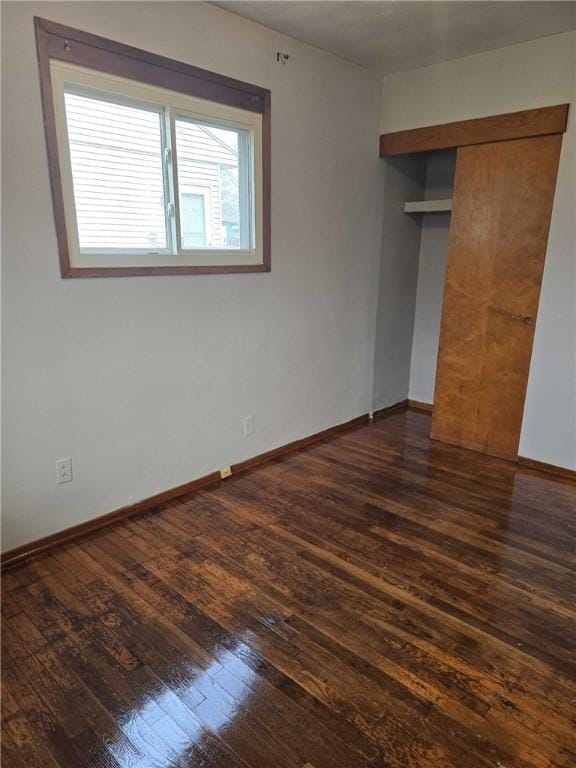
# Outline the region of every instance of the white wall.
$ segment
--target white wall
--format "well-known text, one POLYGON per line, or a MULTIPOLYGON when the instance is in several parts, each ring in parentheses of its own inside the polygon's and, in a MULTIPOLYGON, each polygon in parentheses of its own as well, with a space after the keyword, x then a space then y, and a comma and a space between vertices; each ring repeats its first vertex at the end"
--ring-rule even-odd
POLYGON ((383 186, 381 263, 378 285, 378 301, 374 358, 373 410, 377 411, 407 398, 410 374, 410 366, 416 299, 416 292, 421 231, 419 217, 406 216, 403 211, 404 201, 422 199, 426 172, 426 155, 411 155, 382 159, 383 186))
POLYGON ((370 409, 381 206, 381 165, 377 150, 381 81, 365 70, 211 6, 194 3, 90 3, 2 3, 4 373, 4 549, 11 548, 191 480, 219 468, 365 413, 370 409), (68 280, 60 279, 45 150, 33 24, 34 14, 271 88, 273 116, 272 270, 271 274, 68 280), (55 460, 72 456, 75 480, 59 487, 55 481, 55 460), (242 417, 254 414, 256 433, 247 439, 242 434, 242 417), (276 49, 292 54, 288 66, 275 64, 276 49))
POLYGON ((415 308, 414 329, 411 358, 409 392, 409 399, 429 404, 433 403, 442 306, 443 291, 450 220, 450 215, 446 213, 435 213, 423 217, 422 231, 418 264, 417 295, 415 308))
POLYGON ((576 200, 575 183, 576 101, 574 89, 576 52, 576 33, 570 32, 387 77, 384 84, 381 129, 386 132, 567 102, 572 102, 568 130, 564 137, 557 188, 545 267, 519 452, 523 456, 569 468, 576 468, 576 269, 575 218, 576 200))
MULTIPOLYGON (((417 293, 415 311, 410 372, 409 396, 411 400, 432 404, 434 397, 435 377, 440 330, 444 281, 450 221, 450 213, 413 214, 421 224, 421 235, 418 262, 417 293)), ((426 174, 424 199, 447 199, 452 198, 456 156, 455 150, 446 150, 427 153, 426 174)))

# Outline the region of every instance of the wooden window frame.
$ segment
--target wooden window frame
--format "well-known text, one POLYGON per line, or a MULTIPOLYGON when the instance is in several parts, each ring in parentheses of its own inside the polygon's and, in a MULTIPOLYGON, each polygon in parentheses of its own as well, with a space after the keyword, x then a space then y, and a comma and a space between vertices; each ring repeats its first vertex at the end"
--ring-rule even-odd
POLYGON ((261 272, 269 272, 271 268, 271 94, 269 90, 79 30, 35 17, 35 25, 49 172, 62 278, 176 275, 261 272), (72 265, 67 229, 50 64, 51 60, 63 61, 93 70, 256 113, 262 116, 262 156, 261 160, 262 208, 262 261, 256 264, 155 266, 76 266, 72 265))

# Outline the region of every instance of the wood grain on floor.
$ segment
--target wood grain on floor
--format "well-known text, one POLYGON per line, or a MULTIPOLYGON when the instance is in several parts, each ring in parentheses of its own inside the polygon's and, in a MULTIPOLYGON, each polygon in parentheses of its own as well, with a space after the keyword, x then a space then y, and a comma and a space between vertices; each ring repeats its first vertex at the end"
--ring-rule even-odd
POLYGON ((3 768, 162 767, 235 768, 472 768, 546 768, 575 766, 574 539, 576 484, 429 440, 430 415, 405 411, 149 513, 95 533, 8 571, 3 578, 3 768))

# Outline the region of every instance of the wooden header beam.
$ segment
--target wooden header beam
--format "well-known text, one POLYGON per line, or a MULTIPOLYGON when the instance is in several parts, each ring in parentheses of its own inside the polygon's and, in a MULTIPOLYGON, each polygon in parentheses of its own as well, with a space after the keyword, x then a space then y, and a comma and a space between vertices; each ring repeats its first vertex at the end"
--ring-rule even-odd
POLYGON ((461 121, 385 134, 380 135, 380 156, 383 157, 485 143, 561 133, 565 132, 569 107, 568 103, 556 106, 534 109, 488 117, 461 121))

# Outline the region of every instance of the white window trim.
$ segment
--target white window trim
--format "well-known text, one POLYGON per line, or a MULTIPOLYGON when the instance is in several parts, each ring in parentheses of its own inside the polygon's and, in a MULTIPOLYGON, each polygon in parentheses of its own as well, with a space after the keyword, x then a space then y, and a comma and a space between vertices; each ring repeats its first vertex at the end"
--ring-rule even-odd
POLYGON ((252 112, 107 74, 57 60, 51 60, 50 65, 62 189, 71 267, 157 267, 206 266, 235 266, 263 264, 262 189, 262 114, 252 112), (148 249, 84 249, 80 252, 73 187, 73 178, 64 99, 65 89, 69 86, 77 92, 100 91, 113 101, 116 94, 119 103, 137 102, 140 106, 165 113, 164 140, 170 149, 169 160, 173 165, 172 171, 165 180, 165 186, 173 206, 171 247, 152 251, 148 249), (252 172, 251 207, 252 247, 237 249, 229 248, 181 249, 174 122, 180 116, 218 127, 230 127, 248 131, 251 137, 251 151, 249 161, 252 172))

